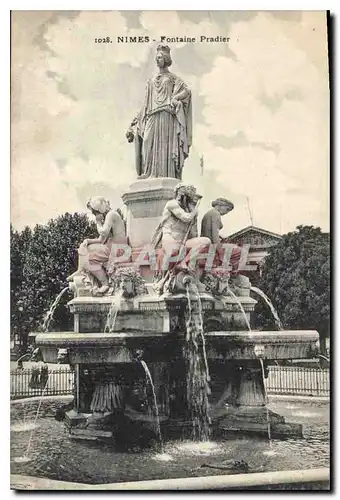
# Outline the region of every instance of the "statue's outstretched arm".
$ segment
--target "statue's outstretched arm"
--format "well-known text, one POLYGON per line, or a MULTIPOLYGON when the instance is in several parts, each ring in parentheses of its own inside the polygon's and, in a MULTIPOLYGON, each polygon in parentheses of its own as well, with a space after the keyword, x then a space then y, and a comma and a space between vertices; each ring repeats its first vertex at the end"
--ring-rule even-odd
POLYGON ((136 125, 138 123, 140 115, 140 112, 138 112, 138 113, 133 119, 130 125, 130 127, 132 127, 136 125))
POLYGON ((143 118, 143 116, 145 113, 145 108, 147 105, 149 89, 149 82, 147 82, 146 86, 144 103, 142 107, 133 119, 128 130, 127 135, 132 133, 133 135, 132 127, 136 126, 143 118))
POLYGON ((134 139, 134 132, 133 127, 134 127, 139 123, 142 110, 140 110, 136 116, 133 119, 126 133, 126 137, 128 140, 128 142, 132 142, 134 139))

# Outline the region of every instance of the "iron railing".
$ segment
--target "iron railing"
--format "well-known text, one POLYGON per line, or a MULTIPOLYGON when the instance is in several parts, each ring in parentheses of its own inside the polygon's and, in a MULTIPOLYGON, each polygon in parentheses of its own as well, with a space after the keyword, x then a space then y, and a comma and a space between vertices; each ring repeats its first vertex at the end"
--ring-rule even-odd
MULTIPOLYGON (((270 366, 266 385, 268 394, 298 395, 317 396, 330 396, 330 386, 329 369, 281 366, 270 366)), ((61 366, 60 368, 47 371, 29 368, 12 370, 10 375, 10 391, 11 399, 15 399, 35 396, 64 395, 73 394, 74 382, 74 372, 67 366, 61 366)))
POLYGON ((34 369, 30 368, 18 369, 11 370, 10 375, 10 393, 11 399, 16 399, 35 396, 66 395, 73 393, 74 381, 74 371, 67 366, 59 366, 61 368, 49 370, 38 368, 34 369))
POLYGON ((269 394, 303 395, 312 396, 330 396, 330 385, 329 368, 319 368, 280 366, 270 366, 268 377, 266 381, 267 390, 269 394))

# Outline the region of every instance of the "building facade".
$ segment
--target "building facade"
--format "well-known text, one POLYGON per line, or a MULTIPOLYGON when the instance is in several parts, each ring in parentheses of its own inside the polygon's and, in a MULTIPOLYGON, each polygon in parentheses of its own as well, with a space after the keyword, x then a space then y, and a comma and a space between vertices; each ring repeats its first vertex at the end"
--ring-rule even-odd
POLYGON ((249 226, 228 236, 226 242, 235 244, 241 246, 249 245, 249 257, 247 263, 250 265, 256 266, 256 270, 249 273, 247 273, 253 282, 257 280, 261 275, 261 268, 272 247, 276 245, 282 238, 279 234, 271 232, 267 230, 253 226, 249 226))

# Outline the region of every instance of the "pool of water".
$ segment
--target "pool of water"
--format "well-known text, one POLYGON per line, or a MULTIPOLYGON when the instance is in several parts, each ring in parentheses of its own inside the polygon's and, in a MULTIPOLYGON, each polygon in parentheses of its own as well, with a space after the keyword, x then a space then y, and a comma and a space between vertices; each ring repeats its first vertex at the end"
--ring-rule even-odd
MULTIPOLYGON (((172 478, 228 474, 228 470, 215 468, 234 461, 245 461, 249 466, 248 472, 262 472, 329 467, 330 450, 329 437, 329 405, 322 403, 276 401, 270 404, 270 409, 282 415, 290 422, 302 423, 304 428, 304 438, 299 440, 289 439, 284 441, 273 440, 271 444, 266 439, 246 436, 206 443, 191 443, 187 441, 175 441, 165 444, 164 453, 160 454, 150 450, 135 452, 119 452, 111 445, 89 441, 78 441, 70 439, 62 422, 58 422, 52 417, 61 401, 45 400, 41 407, 41 415, 37 420, 32 436, 28 459, 23 461, 32 430, 37 402, 18 402, 12 405, 11 414, 11 473, 41 477, 58 480, 94 484, 172 478)), ((235 470, 229 472, 235 474, 235 470)))

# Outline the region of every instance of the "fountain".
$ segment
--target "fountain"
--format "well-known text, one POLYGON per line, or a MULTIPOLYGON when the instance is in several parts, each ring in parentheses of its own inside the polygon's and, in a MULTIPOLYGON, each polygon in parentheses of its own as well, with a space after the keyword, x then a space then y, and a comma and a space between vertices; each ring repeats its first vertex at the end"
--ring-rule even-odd
MULTIPOLYGON (((210 435, 227 438, 234 433, 248 433, 261 434, 269 438, 302 437, 302 428, 300 424, 286 422, 282 416, 267 409, 265 381, 268 363, 280 360, 314 357, 318 348, 318 333, 314 331, 253 331, 250 325, 250 315, 257 301, 250 296, 251 286, 249 279, 241 274, 233 275, 220 262, 215 260, 211 268, 204 268, 199 261, 193 270, 186 257, 177 261, 166 245, 179 239, 184 255, 210 241, 194 234, 199 197, 194 187, 179 183, 184 160, 189 151, 190 92, 183 81, 171 74, 177 94, 151 119, 165 121, 169 130, 173 127, 180 136, 174 154, 161 155, 162 147, 152 149, 152 144, 160 140, 156 125, 152 136, 141 136, 141 122, 135 134, 133 128, 141 117, 133 121, 127 135, 129 142, 135 141, 138 150, 136 156, 138 178, 121 197, 127 208, 127 236, 130 246, 109 262, 107 254, 124 241, 122 221, 106 200, 97 197, 87 204, 96 217, 100 236, 96 239, 86 241, 82 248, 83 267, 72 276, 69 286, 74 295, 68 306, 74 317, 74 328, 72 332, 37 333, 36 342, 46 363, 64 362, 74 367, 75 377, 74 407, 65 412, 65 424, 70 436, 76 439, 114 440, 121 436, 124 418, 155 434, 156 440, 167 440, 175 436, 198 441, 208 440, 210 435), (149 409, 147 385, 152 388, 152 413, 149 409), (170 266, 166 269, 158 264, 166 258, 170 266), (175 166, 170 158, 181 158, 175 166), (83 248, 88 248, 88 263, 83 248), (110 223, 110 230, 105 234, 105 227, 110 223), (96 244, 101 250, 91 250, 96 244), (103 266, 98 271, 98 260, 103 266)), ((167 78, 166 63, 170 49, 161 45, 157 59, 161 77, 167 78)), ((152 78, 147 85, 154 85, 152 78)))
POLYGON ((287 359, 312 357, 317 351, 318 335, 316 331, 254 331, 250 329, 250 315, 256 303, 250 296, 250 282, 244 277, 240 280, 242 287, 221 286, 220 280, 229 280, 213 269, 199 280, 183 271, 172 275, 172 283, 161 296, 153 289, 150 277, 152 272, 149 264, 138 266, 132 261, 118 265, 112 276, 112 294, 99 297, 91 295, 91 290, 82 282, 75 281, 69 285, 76 296, 69 302, 69 307, 74 316, 74 332, 38 333, 35 343, 40 349, 45 362, 56 363, 63 354, 62 361, 74 366, 76 379, 74 408, 66 412, 65 423, 71 437, 87 439, 114 439, 115 433, 114 417, 118 409, 154 432, 157 438, 169 439, 173 436, 199 440, 208 439, 210 434, 226 437, 236 432, 261 434, 272 438, 302 435, 302 425, 285 422, 283 417, 268 410, 264 380, 267 362, 287 359), (103 384, 103 394, 111 381, 120 387, 121 401, 108 407, 88 426, 96 386, 103 384), (153 403, 158 407, 150 414, 142 404, 142 396, 133 397, 135 382, 146 385, 141 364, 148 367, 148 382, 153 385, 153 403), (222 294, 215 293, 222 288, 222 294), (196 281, 203 285, 198 288, 196 281))

